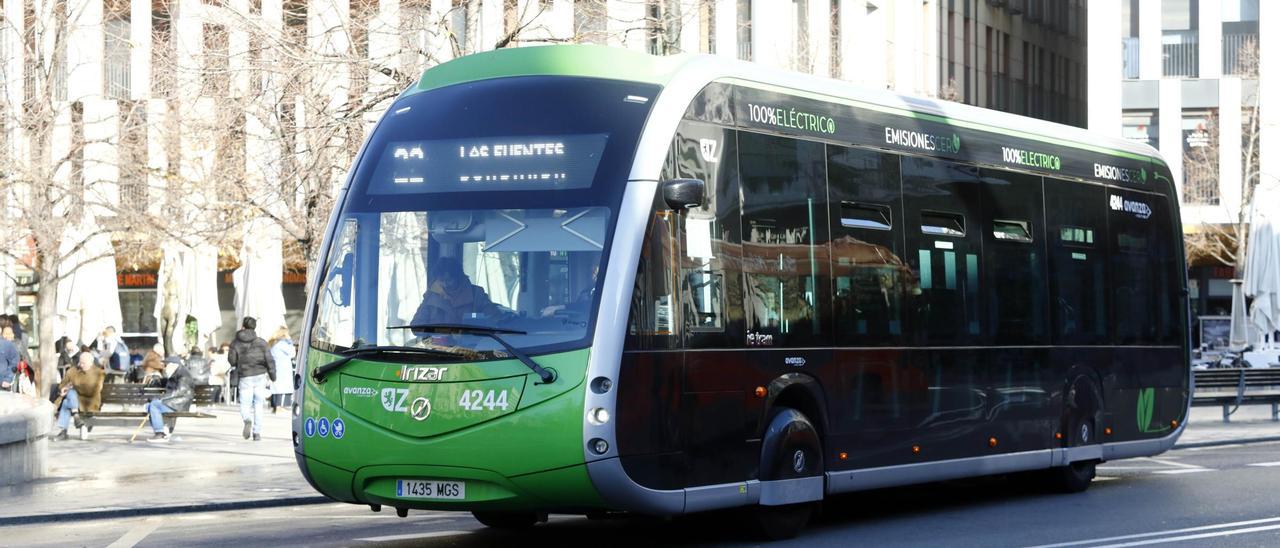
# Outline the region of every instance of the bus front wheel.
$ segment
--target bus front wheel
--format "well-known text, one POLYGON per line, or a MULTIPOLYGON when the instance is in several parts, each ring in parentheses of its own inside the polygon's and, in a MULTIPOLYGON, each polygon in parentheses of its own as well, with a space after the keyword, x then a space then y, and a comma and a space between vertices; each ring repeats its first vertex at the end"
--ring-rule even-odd
POLYGON ((1096 461, 1079 461, 1068 465, 1049 469, 1044 472, 1044 478, 1048 487, 1054 491, 1064 493, 1078 493, 1087 490, 1096 474, 1096 461))
MULTIPOLYGON (((817 429, 803 413, 791 408, 779 408, 774 412, 764 436, 760 473, 761 480, 782 480, 817 476, 823 473, 823 455, 817 429)), ((794 538, 805 527, 818 506, 816 501, 774 506, 757 506, 752 509, 760 533, 767 539, 778 540, 794 538)))

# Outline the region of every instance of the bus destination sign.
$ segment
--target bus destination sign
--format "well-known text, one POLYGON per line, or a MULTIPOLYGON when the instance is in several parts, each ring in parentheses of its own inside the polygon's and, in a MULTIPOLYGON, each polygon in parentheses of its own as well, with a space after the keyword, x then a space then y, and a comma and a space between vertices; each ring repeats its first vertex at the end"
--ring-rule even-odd
POLYGON ((440 192, 497 190, 540 190, 585 188, 590 186, 607 140, 607 134, 507 137, 397 142, 390 143, 386 148, 370 189, 370 194, 410 194, 440 192))

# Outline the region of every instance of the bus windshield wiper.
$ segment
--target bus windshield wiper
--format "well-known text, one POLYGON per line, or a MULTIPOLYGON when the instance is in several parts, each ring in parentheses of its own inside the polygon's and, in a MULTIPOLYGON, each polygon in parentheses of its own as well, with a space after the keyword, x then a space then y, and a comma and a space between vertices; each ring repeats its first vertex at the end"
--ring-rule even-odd
POLYGON ((407 346, 358 346, 338 352, 343 357, 318 367, 312 371, 313 379, 317 382, 323 382, 326 376, 356 359, 367 357, 371 355, 402 353, 409 354, 422 355, 439 358, 461 359, 459 354, 436 349, 411 347, 407 346))
POLYGON ((418 324, 388 327, 388 329, 408 329, 414 331, 430 332, 450 334, 468 334, 486 336, 499 343, 507 353, 515 357, 540 377, 544 384, 552 383, 556 378, 555 371, 541 367, 526 354, 506 342, 500 335, 507 334, 524 335, 528 332, 509 329, 461 324, 432 323, 430 324, 418 324))

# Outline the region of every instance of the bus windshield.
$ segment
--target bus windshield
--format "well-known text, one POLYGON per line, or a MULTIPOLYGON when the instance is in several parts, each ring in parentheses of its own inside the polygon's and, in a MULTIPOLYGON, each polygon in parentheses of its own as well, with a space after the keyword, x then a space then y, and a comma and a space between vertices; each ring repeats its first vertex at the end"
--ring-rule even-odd
POLYGON ((369 140, 334 227, 316 295, 311 345, 331 352, 371 345, 440 349, 466 359, 508 358, 510 353, 482 329, 511 330, 501 338, 513 347, 532 354, 585 346, 592 331, 598 284, 612 234, 612 225, 650 99, 656 96, 656 87, 631 83, 560 77, 519 77, 452 86, 405 97, 396 102, 369 140), (481 329, 472 333, 403 329, 405 325, 455 325, 481 329))
POLYGON ((491 338, 472 334, 443 334, 398 328, 405 325, 449 324, 520 331, 504 337, 515 347, 538 348, 581 340, 587 335, 611 211, 604 206, 555 209, 491 209, 355 213, 341 220, 335 242, 332 264, 321 291, 313 338, 339 347, 350 348, 360 339, 360 344, 401 345, 452 350, 467 358, 501 357, 501 348, 491 338), (367 283, 377 290, 361 296, 353 289, 367 283), (373 298, 373 303, 361 307, 359 297, 373 298), (361 318, 361 311, 373 312, 372 317, 361 318), (376 246, 360 246, 363 241, 376 242, 376 246))

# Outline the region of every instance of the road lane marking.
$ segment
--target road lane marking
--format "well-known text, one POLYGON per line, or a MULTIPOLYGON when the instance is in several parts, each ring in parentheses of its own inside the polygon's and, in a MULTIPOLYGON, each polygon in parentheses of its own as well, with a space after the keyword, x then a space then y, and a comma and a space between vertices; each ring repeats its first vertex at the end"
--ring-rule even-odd
POLYGON ((1263 526, 1206 533, 1173 537, 1163 537, 1154 539, 1150 539, 1119 544, 1103 545, 1094 548, 1121 548, 1183 541, 1203 539, 1217 537, 1223 537, 1235 535, 1267 531, 1280 529, 1280 525, 1270 525, 1268 526, 1263 526))
POLYGON ((1166 459, 1161 459, 1148 457, 1140 460, 1145 460, 1179 468, 1192 469, 1197 469, 1204 468, 1199 466, 1190 464, 1182 463, 1166 459))
POLYGON ((1170 475, 1216 471, 1215 469, 1203 468, 1197 468, 1195 469, 1185 469, 1163 470, 1155 471, 1151 473, 1170 475))
POLYGON ((374 542, 386 542, 404 540, 435 538, 452 536, 469 535, 473 531, 446 530, 448 531, 439 531, 424 533, 419 533, 360 538, 354 539, 359 541, 374 542))
POLYGON ((109 548, 131 548, 143 540, 161 526, 163 522, 156 518, 148 518, 129 530, 122 536, 114 542, 107 546, 109 548))
MULTIPOLYGON (((1033 546, 1027 548, 1058 548, 1089 545, 1117 541, 1155 537, 1165 535, 1172 535, 1238 527, 1244 527, 1265 524, 1272 524, 1280 522, 1280 517, 1274 517, 1260 519, 1207 525, 1194 527, 1108 537, 1033 546)), ((1280 524, 1275 526, 1280 529, 1280 524)))
POLYGON ((1275 462, 1270 462, 1254 463, 1248 464, 1248 466, 1255 467, 1273 467, 1280 466, 1280 461, 1275 462))

